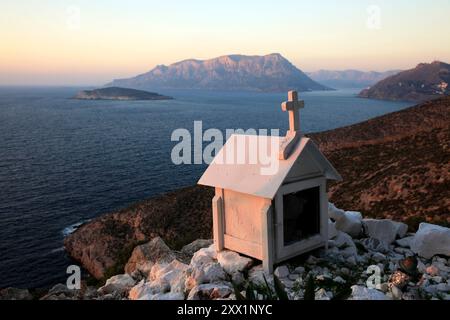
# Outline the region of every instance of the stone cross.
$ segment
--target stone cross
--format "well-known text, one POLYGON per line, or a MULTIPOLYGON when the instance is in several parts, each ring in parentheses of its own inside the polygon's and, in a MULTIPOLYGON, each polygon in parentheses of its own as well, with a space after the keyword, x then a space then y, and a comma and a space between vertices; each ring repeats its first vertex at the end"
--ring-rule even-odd
POLYGON ((290 133, 299 132, 300 130, 300 125, 299 114, 298 110, 304 108, 304 101, 302 100, 298 101, 298 95, 297 91, 289 91, 288 94, 288 101, 282 103, 282 110, 284 111, 288 111, 289 113, 289 131, 290 133))
POLYGON ((304 100, 298 101, 298 95, 296 91, 288 91, 288 101, 282 103, 282 111, 289 111, 289 123, 290 127, 285 137, 282 139, 279 150, 279 160, 287 160, 295 148, 297 144, 301 137, 300 128, 299 111, 297 110, 304 108, 304 100))

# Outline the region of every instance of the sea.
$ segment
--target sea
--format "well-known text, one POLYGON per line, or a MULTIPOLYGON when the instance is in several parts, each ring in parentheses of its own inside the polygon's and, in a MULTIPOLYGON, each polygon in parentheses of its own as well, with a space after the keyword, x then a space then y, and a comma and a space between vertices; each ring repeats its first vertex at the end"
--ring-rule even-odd
MULTIPOLYGON (((165 90, 157 93, 173 96, 175 100, 153 101, 84 101, 71 99, 79 90, 88 88, 70 87, 0 87, 0 287, 46 288, 60 282, 65 283, 67 266, 74 263, 67 256, 63 247, 63 239, 81 224, 102 214, 124 208, 135 202, 186 186, 194 185, 206 168, 206 164, 176 165, 171 161, 171 151, 178 142, 171 139, 174 129, 194 130, 194 121, 202 121, 202 129, 216 128, 225 133, 225 129, 277 129, 284 133, 288 126, 288 115, 281 110, 280 104, 287 98, 286 94, 243 92, 180 90, 165 90)), ((359 87, 334 91, 301 93, 299 97, 305 101, 305 108, 299 113, 303 132, 317 132, 349 125, 409 107, 411 103, 378 101, 358 98, 359 87)))

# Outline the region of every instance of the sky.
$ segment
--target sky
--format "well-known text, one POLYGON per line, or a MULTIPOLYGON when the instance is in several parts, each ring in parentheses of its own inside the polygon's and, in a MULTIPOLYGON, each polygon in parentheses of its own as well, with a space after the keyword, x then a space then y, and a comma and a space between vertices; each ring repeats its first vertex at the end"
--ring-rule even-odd
POLYGON ((101 85, 113 79, 132 76, 145 72, 160 64, 169 64, 189 58, 206 59, 228 54, 262 55, 276 52, 280 53, 303 71, 355 69, 380 71, 411 68, 421 62, 441 61, 450 62, 450 0, 322 0, 318 1, 280 0, 238 0, 219 1, 209 0, 126 0, 0 0, 0 85, 101 85))

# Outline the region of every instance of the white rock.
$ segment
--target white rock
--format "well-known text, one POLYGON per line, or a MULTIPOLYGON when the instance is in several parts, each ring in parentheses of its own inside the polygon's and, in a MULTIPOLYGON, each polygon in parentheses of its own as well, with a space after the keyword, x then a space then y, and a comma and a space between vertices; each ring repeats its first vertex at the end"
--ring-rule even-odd
POLYGON ((226 275, 225 272, 218 262, 210 262, 210 263, 192 268, 188 271, 188 275, 185 282, 185 288, 190 291, 192 288, 201 284, 208 283, 213 283, 220 282, 226 279, 226 275))
POLYGON ((440 283, 436 285, 436 289, 441 292, 448 292, 446 293, 450 292, 450 285, 449 285, 445 283, 440 283))
POLYGON ((125 267, 125 272, 129 274, 133 273, 136 270, 138 270, 147 275, 154 263, 169 263, 176 258, 174 253, 165 243, 160 237, 156 237, 149 242, 135 247, 125 267))
POLYGON ((281 280, 280 278, 280 282, 285 286, 285 288, 289 289, 293 288, 294 284, 294 281, 291 280, 287 278, 282 278, 281 280))
POLYGON ((222 251, 217 254, 217 259, 221 266, 227 273, 231 275, 237 272, 242 272, 249 268, 253 262, 252 259, 240 256, 238 253, 231 251, 222 251))
POLYGON ((170 293, 154 294, 148 294, 143 296, 139 299, 137 300, 184 300, 184 295, 180 293, 176 293, 168 292, 170 293))
POLYGON ((346 262, 351 265, 353 265, 353 266, 357 264, 355 256, 349 256, 351 257, 347 258, 346 262))
POLYGON ((245 279, 242 273, 241 272, 237 272, 232 275, 232 280, 231 280, 234 285, 238 286, 244 283, 245 281, 245 279))
POLYGON ((401 300, 403 295, 402 291, 397 287, 395 286, 393 286, 390 288, 393 299, 397 300, 401 300))
POLYGON ((188 300, 210 300, 214 299, 225 298, 229 296, 233 291, 230 285, 225 283, 223 284, 202 284, 195 287, 191 290, 188 296, 188 300))
POLYGON ((411 247, 412 251, 424 258, 429 259, 438 254, 450 256, 450 229, 443 227, 426 223, 421 223, 417 232, 411 242, 411 247))
POLYGON ((329 203, 328 213, 330 218, 332 218, 335 222, 335 226, 337 230, 344 232, 348 234, 353 237, 357 237, 361 232, 362 225, 361 223, 362 217, 361 213, 357 212, 350 211, 346 212, 340 209, 338 209, 331 203, 329 203))
POLYGON ((361 286, 360 286, 355 285, 351 287, 352 291, 352 294, 350 300, 390 300, 387 296, 380 291, 361 286))
POLYGON ((274 272, 275 276, 277 276, 279 278, 285 278, 289 276, 289 268, 288 270, 287 266, 284 265, 282 266, 277 267, 275 271, 274 272))
POLYGON ((393 243, 397 237, 405 237, 408 227, 406 224, 386 219, 385 220, 369 219, 364 219, 363 222, 364 228, 366 233, 368 237, 374 238, 389 244, 393 243))
POLYGON ((173 260, 172 262, 166 265, 164 264, 155 265, 152 270, 149 277, 153 280, 158 279, 162 279, 166 281, 171 285, 184 275, 187 270, 189 266, 177 260, 173 260))
POLYGON ((338 276, 333 279, 334 282, 342 284, 346 283, 346 282, 342 277, 338 276))
POLYGON ((423 274, 426 273, 426 268, 427 268, 425 264, 419 259, 418 258, 418 263, 417 268, 419 272, 423 274))
POLYGON ((299 266, 295 268, 294 271, 295 274, 303 274, 305 272, 305 268, 303 266, 299 266))
POLYGON ((408 228, 409 228, 407 224, 400 222, 394 221, 394 223, 397 227, 397 237, 400 239, 405 238, 408 232, 408 228))
POLYGON ((266 279, 269 284, 273 284, 273 276, 269 275, 270 274, 265 273, 262 265, 257 265, 250 269, 248 275, 248 280, 252 283, 256 285, 265 285, 265 281, 264 278, 266 279))
POLYGON ((211 282, 209 283, 217 282, 223 280, 225 280, 226 276, 224 269, 223 269, 219 263, 211 263, 206 265, 205 265, 203 269, 204 273, 203 275, 204 277, 203 283, 206 282, 211 282))
POLYGON ((366 249, 366 250, 379 252, 384 253, 389 253, 390 249, 390 248, 389 244, 374 238, 368 238, 360 240, 360 242, 366 249))
POLYGON ((376 252, 372 255, 372 259, 376 262, 381 262, 386 260, 386 256, 384 254, 377 252, 376 252))
POLYGON ((210 247, 213 243, 213 240, 198 239, 189 244, 184 246, 181 250, 181 252, 188 255, 189 256, 191 256, 201 249, 210 247))
POLYGON ((205 264, 207 264, 213 262, 217 259, 217 254, 214 245, 212 245, 206 248, 203 248, 197 251, 193 256, 191 260, 190 265, 194 267, 200 267, 205 264))
POLYGON ((332 239, 336 237, 338 233, 337 229, 336 228, 336 223, 332 221, 329 218, 328 223, 328 233, 329 239, 332 239))
POLYGON ((333 298, 333 294, 331 292, 327 292, 324 288, 320 289, 315 293, 315 300, 331 300, 333 298))
POLYGON ((436 266, 432 265, 428 267, 427 267, 425 271, 428 275, 433 276, 437 276, 439 274, 439 270, 436 266))
POLYGON ((336 246, 340 249, 340 253, 343 257, 347 258, 351 256, 357 256, 357 250, 356 246, 351 237, 351 236, 344 232, 339 231, 337 237, 335 238, 336 246))
POLYGON ((395 252, 403 255, 404 256, 412 256, 414 255, 412 251, 410 249, 398 247, 394 249, 395 252))
POLYGON ((295 281, 300 278, 300 275, 295 273, 293 273, 289 275, 288 278, 293 281, 295 281))
POLYGON ((449 267, 445 264, 441 262, 437 261, 432 263, 432 266, 434 266, 439 269, 440 273, 450 273, 450 267, 449 267))
MULTIPOLYGON (((162 291, 159 283, 158 284, 154 283, 153 286, 151 282, 146 282, 143 280, 140 282, 129 291, 128 298, 131 300, 152 300, 148 297, 150 297, 162 291)), ((166 282, 166 288, 164 288, 166 292, 168 287, 166 282)))
POLYGON ((155 294, 165 293, 170 291, 170 283, 165 280, 161 278, 150 282, 149 285, 149 290, 155 294))
POLYGON ((99 292, 103 294, 108 294, 112 293, 117 292, 121 294, 126 292, 132 288, 135 285, 136 281, 128 274, 120 274, 122 275, 117 275, 112 277, 107 280, 104 286, 98 289, 99 292))
POLYGON ((401 247, 404 248, 410 248, 412 240, 413 240, 413 236, 409 236, 401 239, 396 240, 396 244, 401 247))

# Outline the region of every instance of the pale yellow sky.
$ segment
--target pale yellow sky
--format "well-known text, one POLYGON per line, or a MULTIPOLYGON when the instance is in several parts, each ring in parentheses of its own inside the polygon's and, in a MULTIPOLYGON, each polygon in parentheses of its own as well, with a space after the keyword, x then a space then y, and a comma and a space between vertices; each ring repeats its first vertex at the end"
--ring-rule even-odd
POLYGON ((316 5, 305 1, 235 1, 219 2, 194 0, 190 1, 149 1, 131 0, 127 1, 103 0, 92 1, 82 0, 29 0, 25 1, 2 1, 0 5, 0 85, 33 84, 81 84, 102 84, 116 78, 131 76, 148 71, 158 64, 168 64, 188 58, 206 59, 226 54, 264 54, 279 52, 304 71, 312 71, 320 69, 349 69, 372 70, 405 69, 413 67, 418 63, 439 60, 450 62, 450 43, 448 36, 450 29, 450 1, 443 0, 425 1, 350 0, 340 1, 325 0, 316 5))

